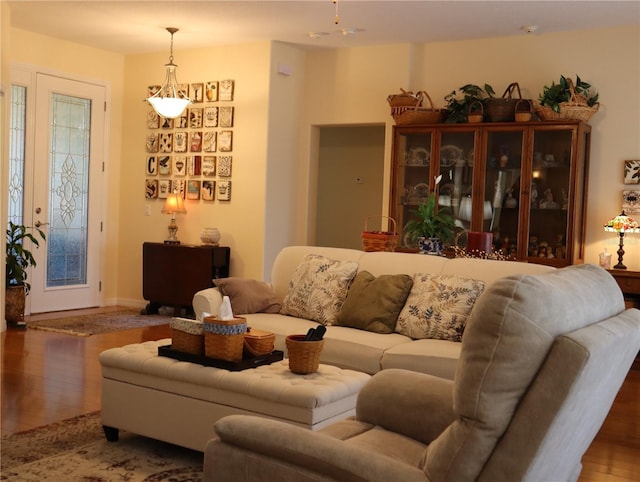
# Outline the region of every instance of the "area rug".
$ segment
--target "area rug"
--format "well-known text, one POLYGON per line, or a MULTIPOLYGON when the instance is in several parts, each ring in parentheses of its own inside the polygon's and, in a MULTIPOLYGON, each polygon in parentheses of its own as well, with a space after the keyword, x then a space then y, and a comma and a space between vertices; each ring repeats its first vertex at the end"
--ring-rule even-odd
POLYGON ((171 316, 161 315, 141 315, 139 311, 133 310, 121 310, 112 312, 86 315, 74 316, 62 318, 27 322, 27 327, 33 329, 56 332, 78 336, 86 336, 124 330, 164 324, 168 324, 171 320, 171 316))
POLYGON ((198 452, 122 431, 118 442, 109 442, 105 439, 100 422, 99 412, 76 417, 43 427, 3 437, 1 442, 0 481, 66 481, 105 482, 116 481, 139 482, 198 482, 202 480, 203 453, 198 452))

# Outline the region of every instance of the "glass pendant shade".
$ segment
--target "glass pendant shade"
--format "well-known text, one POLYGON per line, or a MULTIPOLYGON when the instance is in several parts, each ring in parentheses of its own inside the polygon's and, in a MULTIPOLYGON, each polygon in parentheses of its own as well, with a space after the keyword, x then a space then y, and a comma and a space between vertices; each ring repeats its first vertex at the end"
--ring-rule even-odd
POLYGON ((166 77, 164 83, 156 93, 147 99, 157 113, 161 116, 167 118, 175 118, 180 116, 191 101, 184 92, 179 89, 176 77, 176 69, 177 65, 173 63, 173 34, 178 30, 174 28, 166 28, 171 34, 171 50, 169 59, 169 63, 165 64, 166 70, 166 77))

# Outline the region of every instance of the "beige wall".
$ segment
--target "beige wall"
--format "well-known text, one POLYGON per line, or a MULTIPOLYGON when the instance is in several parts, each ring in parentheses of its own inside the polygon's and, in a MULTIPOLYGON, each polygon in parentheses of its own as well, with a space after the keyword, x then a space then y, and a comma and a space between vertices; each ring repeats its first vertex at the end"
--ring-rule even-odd
MULTIPOLYGON (((640 27, 634 26, 620 28, 457 42, 437 43, 412 47, 397 45, 312 52, 309 56, 307 72, 307 90, 315 94, 307 96, 305 123, 313 125, 383 122, 387 123, 386 163, 389 170, 392 121, 386 101, 387 94, 399 91, 399 87, 415 91, 427 90, 437 107, 444 107, 443 96, 467 83, 491 84, 500 96, 509 83, 518 81, 524 96, 536 98, 544 86, 564 74, 572 77, 578 74, 597 88, 603 106, 590 122, 593 126, 588 201, 586 262, 598 263, 598 254, 606 246, 611 254, 616 252, 618 239, 602 230, 602 224, 621 210, 621 194, 623 189, 635 188, 623 184, 623 160, 640 159, 640 27)), ((640 271, 640 236, 626 236, 625 241, 625 264, 631 269, 640 271)), ((308 201, 309 219, 314 219, 315 202, 313 197, 308 201)), ((317 169, 317 159, 309 155, 308 164, 311 174, 317 169)), ((305 128, 301 133, 302 144, 314 141, 305 128)), ((381 210, 385 211, 389 201, 385 197, 381 210)))
MULTIPOLYGON (((512 81, 518 81, 527 96, 536 97, 543 85, 560 76, 579 74, 599 89, 603 108, 593 119, 592 157, 587 226, 587 262, 597 262, 597 253, 606 245, 611 253, 616 251, 617 239, 601 231, 601 225, 621 208, 622 160, 640 158, 640 28, 636 27, 421 45, 398 44, 370 47, 306 51, 280 43, 264 43, 185 50, 174 51, 180 83, 230 78, 236 81, 232 203, 187 201, 188 214, 178 217, 179 237, 184 243, 198 243, 201 228, 215 225, 222 232, 222 244, 232 247, 232 275, 258 278, 267 275, 276 252, 286 244, 311 243, 315 236, 315 226, 318 126, 366 124, 385 125, 384 186, 389 185, 392 120, 385 97, 401 88, 427 90, 439 108, 444 105, 443 96, 467 82, 492 84, 499 93, 512 81), (278 63, 291 66, 292 76, 277 73, 278 63)), ((163 241, 169 216, 160 214, 162 202, 144 200, 144 151, 146 108, 144 100, 147 85, 162 81, 167 54, 121 56, 11 28, 10 61, 31 64, 107 82, 111 88, 108 176, 107 230, 104 257, 105 302, 142 305, 141 245, 145 241, 163 241), (147 203, 152 215, 144 216, 147 203)), ((640 270, 640 237, 627 236, 625 262, 630 269, 640 270)), ((386 213, 389 198, 384 193, 379 212, 386 213)))

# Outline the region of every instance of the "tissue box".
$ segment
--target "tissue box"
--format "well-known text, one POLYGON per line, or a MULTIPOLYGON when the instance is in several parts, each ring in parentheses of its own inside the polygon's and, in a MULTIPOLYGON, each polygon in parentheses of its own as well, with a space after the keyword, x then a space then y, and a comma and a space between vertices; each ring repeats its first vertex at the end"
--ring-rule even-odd
POLYGON ((246 318, 240 317, 235 317, 231 320, 223 320, 215 316, 208 316, 203 319, 205 354, 208 357, 229 361, 238 361, 242 360, 244 341, 244 335, 247 330, 246 318))

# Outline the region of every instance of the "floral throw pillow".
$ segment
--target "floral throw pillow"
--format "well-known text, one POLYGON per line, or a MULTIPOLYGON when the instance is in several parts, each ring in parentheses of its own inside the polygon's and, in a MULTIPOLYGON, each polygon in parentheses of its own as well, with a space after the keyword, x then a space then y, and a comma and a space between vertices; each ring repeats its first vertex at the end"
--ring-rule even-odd
POLYGON ((343 261, 335 260, 319 255, 310 254, 305 256, 303 260, 296 270, 289 284, 288 292, 283 301, 281 313, 307 319, 327 325, 333 324, 344 302, 350 285, 357 271, 358 264, 353 261, 343 261))
POLYGON ((484 281, 453 276, 416 273, 413 278, 413 286, 397 321, 396 331, 414 339, 439 339, 453 341, 461 341, 467 319, 476 300, 484 289, 484 281))

